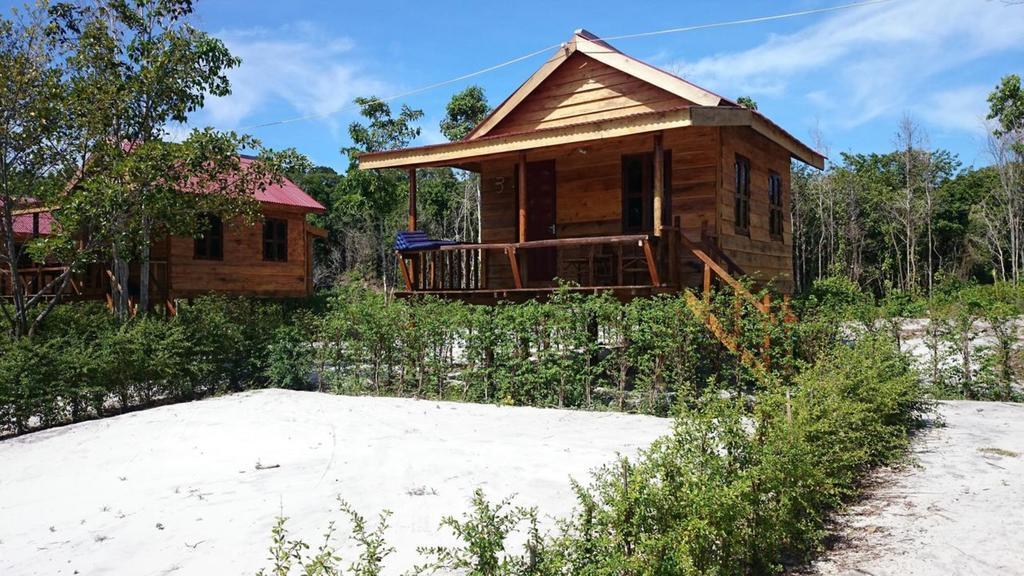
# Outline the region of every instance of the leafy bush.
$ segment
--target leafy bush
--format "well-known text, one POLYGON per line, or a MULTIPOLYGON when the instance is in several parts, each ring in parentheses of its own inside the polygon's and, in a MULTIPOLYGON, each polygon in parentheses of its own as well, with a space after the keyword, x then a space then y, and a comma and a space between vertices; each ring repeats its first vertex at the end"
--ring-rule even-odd
POLYGON ((709 391, 694 408, 682 407, 672 435, 656 442, 635 463, 623 459, 600 470, 590 486, 577 486, 580 506, 550 550, 562 572, 598 574, 740 574, 777 572, 787 559, 800 558, 814 550, 822 535, 827 514, 854 493, 858 479, 872 466, 895 461, 904 451, 910 430, 917 425, 924 409, 920 386, 906 359, 884 340, 868 339, 851 348, 842 347, 796 377, 790 385, 759 392, 751 410, 748 399, 720 390, 709 391))
POLYGON ((208 296, 193 300, 190 304, 180 307, 173 321, 179 324, 192 348, 190 385, 193 397, 209 394, 240 390, 265 384, 264 375, 268 358, 266 352, 278 328, 287 321, 282 306, 265 300, 216 296, 208 296))
POLYGON ((304 333, 300 323, 278 326, 268 347, 268 358, 266 372, 268 383, 272 386, 295 390, 313 390, 314 348, 311 344, 309 335, 304 333))
POLYGON ((492 505, 479 488, 474 491, 471 511, 463 516, 462 521, 450 515, 442 519, 441 526, 449 529, 462 545, 456 546, 421 547, 417 551, 431 559, 425 564, 415 568, 410 572, 417 575, 441 573, 445 574, 462 573, 474 576, 512 576, 540 574, 544 559, 544 542, 537 525, 537 510, 532 508, 513 507, 511 497, 492 505), (524 521, 528 526, 528 536, 523 554, 512 554, 506 548, 508 539, 524 521))
POLYGON ((624 305, 607 295, 591 296, 561 290, 548 301, 475 306, 429 298, 389 302, 383 294, 353 286, 341 290, 328 302, 328 310, 316 330, 304 331, 326 387, 340 393, 409 396, 536 406, 627 410, 666 415, 677 395, 689 396, 709 377, 736 362, 734 357, 720 347, 681 297, 640 298, 624 305))
MULTIPOLYGON (((278 305, 252 300, 213 297, 195 299, 191 304, 181 306, 179 315, 170 319, 144 315, 122 323, 116 321, 106 308, 93 302, 58 305, 34 338, 0 339, 0 435, 23 432, 131 410, 161 402, 189 400, 217 393, 266 385, 269 376, 276 377, 286 371, 293 384, 300 371, 302 355, 285 355, 286 337, 296 340, 293 333, 281 328, 287 320, 278 305), (271 371, 268 362, 277 362, 275 371, 271 371), (288 359, 287 370, 280 368, 288 359)), ((304 350, 308 343, 304 336, 296 350, 304 350)))
POLYGON ((367 521, 346 502, 339 498, 339 509, 346 515, 351 531, 349 537, 359 552, 358 557, 350 563, 347 571, 342 567, 343 560, 337 553, 333 542, 336 531, 333 521, 328 527, 321 543, 314 554, 307 554, 310 546, 302 540, 289 538, 286 517, 279 516, 272 529, 272 539, 268 560, 274 564, 269 572, 263 569, 257 571, 257 576, 291 576, 293 569, 306 576, 378 576, 382 573, 386 557, 395 551, 386 542, 384 535, 388 526, 389 511, 383 511, 378 518, 377 525, 371 529, 367 521))
MULTIPOLYGON (((677 399, 693 400, 709 380, 754 388, 757 378, 736 356, 723 348, 680 296, 635 299, 625 305, 608 295, 583 295, 567 290, 557 291, 549 301, 477 306, 428 298, 396 302, 384 294, 352 283, 308 304, 210 296, 180 304, 177 316, 167 319, 147 315, 118 324, 101 305, 85 304, 59 305, 38 337, 26 342, 5 342, 4 374, 0 387, 0 413, 8 429, 22 431, 143 406, 265 386, 359 394, 409 396, 534 406, 622 410, 667 415, 677 399)), ((735 331, 743 347, 760 353, 779 373, 793 370, 788 363, 802 334, 774 322, 765 322, 746 300, 735 310, 731 293, 714 298, 713 308, 728 331, 735 331)))
MULTIPOLYGON (((928 410, 918 378, 907 360, 883 334, 838 347, 798 373, 763 384, 751 397, 712 380, 698 398, 677 403, 673 433, 656 441, 635 460, 621 458, 595 471, 589 484, 573 484, 579 505, 552 536, 542 535, 537 524, 538 511, 513 506, 510 498, 491 504, 478 489, 473 496, 471 509, 459 519, 449 515, 441 523, 457 537, 457 545, 418 549, 428 561, 412 570, 411 574, 458 573, 480 576, 663 574, 711 574, 723 576, 778 573, 815 552, 824 536, 828 514, 855 495, 859 482, 872 467, 901 460, 910 436, 928 410), (526 540, 519 551, 513 550, 512 541, 526 540)), ((275 531, 275 544, 283 541, 275 531)))

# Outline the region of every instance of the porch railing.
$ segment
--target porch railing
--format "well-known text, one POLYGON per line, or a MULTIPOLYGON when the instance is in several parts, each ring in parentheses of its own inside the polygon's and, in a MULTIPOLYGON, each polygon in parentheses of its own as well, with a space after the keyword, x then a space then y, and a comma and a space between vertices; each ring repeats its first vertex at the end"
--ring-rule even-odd
POLYGON ((555 239, 507 243, 471 243, 444 245, 431 249, 398 252, 398 264, 407 292, 494 290, 529 290, 556 286, 554 278, 575 283, 584 288, 633 287, 655 287, 678 283, 676 234, 670 234, 660 238, 645 234, 555 239), (553 279, 530 277, 530 255, 546 251, 554 260, 553 279), (489 286, 488 281, 495 266, 499 266, 510 274, 503 286, 489 286))
MULTIPOLYGON (((81 271, 71 274, 66 287, 61 296, 67 300, 86 300, 103 299, 110 300, 111 285, 114 281, 110 270, 106 264, 91 264, 81 271)), ((66 266, 55 264, 21 267, 18 272, 18 279, 25 293, 33 295, 43 291, 42 298, 48 300, 56 297, 58 290, 55 281, 67 270, 66 266)), ((170 306, 169 293, 169 270, 166 260, 151 260, 150 265, 150 301, 156 303, 165 303, 170 306)), ((0 272, 0 298, 10 298, 13 294, 13 284, 11 275, 9 270, 3 268, 0 272)), ((138 266, 134 266, 130 280, 132 284, 129 288, 130 301, 133 305, 138 298, 139 287, 138 266)))
MULTIPOLYGON (((42 291, 44 299, 53 298, 57 291, 56 281, 68 268, 58 265, 40 265, 42 266, 23 267, 18 270, 18 279, 25 293, 32 295, 42 291)), ((0 297, 10 297, 14 292, 14 284, 11 273, 8 269, 2 269, 0 273, 0 297)), ((71 294, 80 294, 82 289, 81 280, 73 275, 68 280, 68 284, 65 292, 71 294)))

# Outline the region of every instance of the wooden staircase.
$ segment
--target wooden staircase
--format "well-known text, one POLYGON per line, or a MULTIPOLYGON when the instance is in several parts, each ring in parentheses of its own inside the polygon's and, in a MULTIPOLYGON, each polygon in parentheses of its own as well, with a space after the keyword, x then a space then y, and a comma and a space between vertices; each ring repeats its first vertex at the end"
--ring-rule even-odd
MULTIPOLYGON (((680 245, 687 252, 697 259, 697 265, 702 269, 703 277, 701 297, 688 289, 684 292, 688 307, 729 351, 738 355, 740 361, 752 371, 759 380, 763 380, 767 375, 770 362, 768 352, 771 342, 767 336, 760 350, 756 353, 744 347, 740 340, 738 316, 741 312, 741 304, 745 300, 760 314, 771 322, 778 321, 771 309, 770 295, 765 295, 763 299, 759 299, 737 280, 733 275, 742 276, 744 272, 741 267, 715 245, 705 240, 699 244, 690 240, 677 228, 674 232, 680 245), (713 281, 716 279, 733 290, 736 298, 736 327, 731 332, 720 319, 713 313, 711 303, 713 281)), ((787 306, 782 321, 789 322, 795 320, 787 306)))

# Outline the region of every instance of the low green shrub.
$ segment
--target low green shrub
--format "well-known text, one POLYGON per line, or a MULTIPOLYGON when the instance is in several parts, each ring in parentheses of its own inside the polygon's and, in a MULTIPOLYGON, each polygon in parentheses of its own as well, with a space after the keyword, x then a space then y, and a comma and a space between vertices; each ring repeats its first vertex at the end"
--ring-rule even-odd
POLYGON ((277 385, 296 384, 300 374, 311 374, 301 365, 308 342, 304 335, 290 356, 284 345, 296 339, 280 306, 273 303, 234 298, 203 297, 181 306, 178 316, 168 319, 146 314, 122 323, 116 321, 106 308, 93 302, 58 305, 34 338, 0 338, 0 435, 12 434, 104 416, 164 402, 190 400, 213 394, 266 385, 273 377, 277 385))
MULTIPOLYGON (((639 298, 624 304, 607 295, 584 295, 567 290, 557 291, 549 301, 477 306, 429 298, 395 301, 383 293, 352 283, 308 304, 212 296, 181 303, 174 318, 143 316, 119 324, 100 304, 59 305, 38 336, 21 342, 5 341, 0 366, 6 368, 0 384, 0 427, 15 432, 89 418, 166 401, 178 401, 266 386, 357 394, 385 395, 551 407, 618 410, 667 415, 678 400, 693 400, 711 381, 754 390, 758 378, 719 343, 681 296, 639 298)), ((741 346, 762 356, 775 372, 788 373, 803 332, 778 322, 766 322, 747 300, 735 309, 731 294, 723 293, 710 302, 726 331, 736 333, 741 346)))
POLYGON ((868 338, 851 347, 840 347, 795 377, 790 384, 760 391, 753 399, 736 396, 725 390, 709 391, 695 407, 681 410, 672 435, 655 443, 634 463, 624 460, 600 470, 590 487, 578 488, 581 506, 561 537, 564 563, 570 573, 744 574, 777 572, 787 560, 801 559, 814 550, 824 533, 826 516, 854 493, 858 481, 870 467, 895 461, 904 453, 910 431, 919 424, 926 408, 918 379, 906 359, 884 338, 868 338))
MULTIPOLYGON (((624 304, 607 295, 582 295, 566 290, 556 292, 549 301, 475 306, 429 298, 388 302, 384 294, 356 287, 341 290, 328 302, 328 310, 315 330, 305 331, 322 387, 341 393, 406 396, 535 406, 625 410, 666 415, 677 396, 689 397, 711 376, 735 366, 737 359, 718 344, 681 297, 640 298, 624 304)), ((790 355, 778 346, 788 346, 786 337, 772 343, 780 359, 790 355)), ((752 344, 758 350, 766 340, 759 335, 752 344)))
POLYGON ((450 515, 442 519, 440 527, 448 529, 460 544, 455 546, 420 547, 417 552, 430 559, 424 564, 416 567, 409 573, 413 575, 463 573, 476 576, 523 576, 542 573, 545 560, 545 543, 539 531, 536 509, 513 506, 511 497, 492 505, 479 487, 473 494, 471 511, 463 515, 461 520, 450 515), (523 546, 524 551, 518 554, 507 550, 509 536, 516 532, 524 522, 527 527, 527 540, 523 546))
POLYGON ((287 518, 279 515, 272 529, 272 539, 268 559, 273 565, 269 571, 262 569, 257 572, 257 576, 288 576, 294 575, 315 576, 381 576, 387 556, 395 551, 387 544, 384 535, 388 526, 389 511, 384 511, 379 515, 376 526, 371 528, 368 522, 347 503, 339 498, 339 506, 350 526, 350 538, 359 554, 345 569, 342 557, 337 553, 334 541, 336 530, 334 523, 329 524, 322 541, 313 554, 309 554, 310 546, 300 539, 290 539, 287 527, 287 518))
POLYGON ((696 400, 677 402, 673 433, 656 441, 635 459, 621 458, 596 470, 588 484, 574 484, 578 508, 549 535, 540 534, 537 510, 514 507, 511 498, 491 504, 478 489, 473 496, 471 510, 459 519, 449 516, 441 522, 456 537, 457 545, 418 549, 427 560, 410 574, 460 573, 478 576, 634 575, 698 575, 737 576, 778 573, 805 560, 817 550, 826 532, 827 516, 853 497, 864 476, 874 467, 902 460, 911 434, 929 410, 919 379, 908 361, 885 335, 867 337, 849 346, 839 346, 791 376, 781 375, 749 394, 711 381, 696 400), (511 550, 512 543, 525 541, 520 550, 511 550))
POLYGON ((303 322, 279 326, 275 331, 267 349, 268 356, 266 374, 269 386, 295 390, 316 390, 313 376, 315 364, 315 347, 311 345, 308 323, 314 323, 314 319, 307 319, 303 322))

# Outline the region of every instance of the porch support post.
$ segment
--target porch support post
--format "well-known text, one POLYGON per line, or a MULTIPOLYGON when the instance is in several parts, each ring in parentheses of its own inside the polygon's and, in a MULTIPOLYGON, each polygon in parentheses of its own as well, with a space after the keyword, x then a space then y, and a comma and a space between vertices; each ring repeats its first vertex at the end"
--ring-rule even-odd
POLYGON ((415 168, 408 168, 408 183, 409 187, 408 200, 408 229, 410 232, 416 230, 417 223, 416 200, 417 184, 415 168))
POLYGON ((517 253, 515 246, 507 246, 505 250, 510 266, 513 278, 514 286, 517 290, 523 288, 519 267, 517 253))
POLYGON ((524 152, 519 154, 517 181, 518 207, 518 237, 517 241, 521 243, 526 241, 527 213, 526 208, 526 154, 524 152))
POLYGON ((663 233, 663 207, 665 194, 664 185, 664 162, 663 137, 661 133, 656 133, 654 137, 653 164, 653 231, 654 235, 660 237, 663 233))

